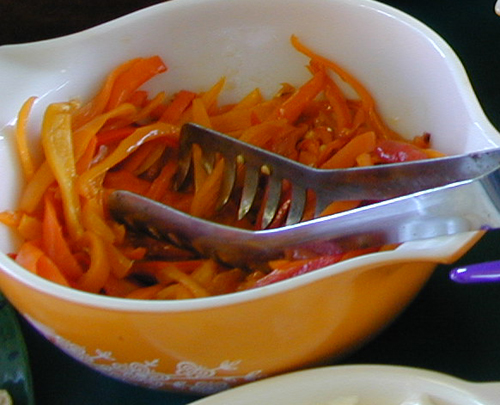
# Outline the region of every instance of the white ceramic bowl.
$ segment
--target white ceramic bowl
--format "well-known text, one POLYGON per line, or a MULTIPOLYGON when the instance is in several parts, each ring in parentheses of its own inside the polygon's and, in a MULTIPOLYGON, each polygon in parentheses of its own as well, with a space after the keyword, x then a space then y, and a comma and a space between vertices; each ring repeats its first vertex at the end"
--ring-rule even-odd
POLYGON ((299 405, 496 405, 500 396, 500 383, 472 383, 445 374, 422 369, 394 366, 370 365, 356 365, 352 366, 337 366, 312 369, 288 374, 257 382, 194 402, 193 405, 220 405, 227 404, 250 405, 257 403, 299 405))
MULTIPOLYGON (((227 79, 226 101, 234 100, 258 86, 267 95, 273 94, 282 82, 301 84, 308 76, 305 59, 288 44, 292 33, 323 56, 336 60, 364 83, 374 96, 385 119, 396 130, 410 137, 427 131, 433 135, 434 147, 450 154, 500 147, 500 136, 484 116, 462 66, 450 47, 430 29, 402 12, 370 0, 172 0, 78 34, 54 40, 0 48, 0 172, 0 210, 15 208, 22 180, 12 140, 16 114, 27 97, 38 96, 29 129, 35 134, 45 107, 52 102, 92 96, 109 70, 131 57, 159 54, 170 68, 147 85, 148 89, 166 89, 171 93, 183 88, 201 92, 224 75, 227 79)), ((397 250, 362 256, 268 287, 224 296, 174 302, 126 300, 90 294, 56 285, 18 267, 5 253, 15 250, 18 242, 7 229, 0 230, 0 288, 21 313, 56 345, 94 369, 132 383, 168 390, 209 393, 259 378, 344 356, 375 335, 405 308, 425 283, 438 263, 451 263, 463 254, 480 238, 477 232, 401 245, 397 250)))

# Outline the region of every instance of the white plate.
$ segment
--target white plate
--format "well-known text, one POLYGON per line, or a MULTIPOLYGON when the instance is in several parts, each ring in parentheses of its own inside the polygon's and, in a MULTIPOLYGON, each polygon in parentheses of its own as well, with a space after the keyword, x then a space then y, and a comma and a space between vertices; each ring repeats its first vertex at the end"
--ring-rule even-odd
POLYGON ((234 405, 275 404, 298 405, 331 405, 339 403, 341 398, 357 398, 357 405, 498 405, 500 401, 500 383, 471 383, 442 373, 414 368, 376 365, 350 365, 319 368, 286 374, 256 382, 196 401, 191 405, 234 405))

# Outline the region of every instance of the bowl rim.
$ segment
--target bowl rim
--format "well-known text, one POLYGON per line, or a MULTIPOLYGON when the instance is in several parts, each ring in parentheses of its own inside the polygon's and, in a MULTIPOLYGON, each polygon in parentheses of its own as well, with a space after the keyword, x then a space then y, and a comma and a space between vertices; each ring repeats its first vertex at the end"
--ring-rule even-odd
MULTIPOLYGON (((465 234, 449 236, 441 247, 427 241, 421 241, 404 243, 396 250, 370 254, 347 260, 300 276, 263 287, 224 295, 202 298, 168 301, 136 300, 98 295, 58 285, 31 273, 17 264, 4 253, 0 253, 0 270, 20 282, 43 293, 53 295, 75 303, 113 310, 139 312, 189 311, 231 305, 285 292, 316 281, 360 267, 372 268, 383 264, 404 263, 416 258, 420 261, 448 262, 459 253, 449 254, 449 247, 459 245, 459 251, 464 251, 479 239, 479 233, 472 232, 465 234)), ((493 129, 481 108, 466 74, 465 70, 457 56, 447 42, 429 27, 413 17, 398 9, 374 0, 325 0, 335 4, 347 4, 353 7, 369 8, 385 14, 398 20, 409 29, 417 30, 432 42, 433 46, 446 57, 448 65, 460 91, 472 116, 477 120, 476 124, 487 129, 483 132, 493 129)), ((165 13, 174 8, 189 8, 200 4, 220 2, 225 0, 173 0, 150 6, 88 29, 61 37, 28 43, 0 46, 0 57, 3 48, 13 50, 28 51, 33 48, 57 46, 73 41, 84 42, 90 37, 104 33, 111 28, 117 29, 136 20, 143 20, 159 13, 165 13)), ((265 0, 246 0, 250 2, 257 2, 265 0)))

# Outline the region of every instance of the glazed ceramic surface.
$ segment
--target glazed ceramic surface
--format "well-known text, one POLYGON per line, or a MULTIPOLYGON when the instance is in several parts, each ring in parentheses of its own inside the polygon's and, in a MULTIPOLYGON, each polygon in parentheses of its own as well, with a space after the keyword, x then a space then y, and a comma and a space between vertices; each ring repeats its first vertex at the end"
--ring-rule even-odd
POLYGON ((357 365, 355 366, 337 366, 320 368, 292 373, 258 382, 195 402, 193 405, 221 405, 226 404, 249 405, 257 403, 285 403, 291 405, 496 405, 500 396, 500 383, 472 383, 440 373, 415 368, 391 366, 369 365, 357 365))
MULTIPOLYGON (((42 112, 49 103, 74 98, 86 99, 95 93, 106 73, 119 63, 133 57, 160 54, 170 69, 147 85, 148 89, 167 89, 170 94, 182 88, 202 92, 224 75, 227 81, 225 101, 233 101, 258 86, 267 95, 274 94, 282 82, 301 84, 307 77, 307 59, 293 50, 288 40, 293 33, 317 52, 339 62, 365 84, 374 96, 386 121, 396 130, 410 137, 430 131, 434 147, 450 154, 485 149, 500 145, 500 136, 487 121, 473 93, 461 64, 446 43, 428 28, 407 15, 376 2, 365 0, 244 0, 229 2, 222 0, 173 0, 78 34, 54 40, 0 48, 0 86, 3 96, 0 102, 0 157, 1 179, 0 211, 15 207, 22 181, 12 138, 17 111, 28 96, 38 96, 30 126, 34 143, 42 112)), ((422 287, 438 263, 451 263, 461 256, 480 238, 480 233, 469 233, 456 236, 404 244, 394 251, 358 257, 276 285, 225 296, 173 302, 153 302, 110 298, 72 290, 45 281, 17 266, 4 254, 0 255, 0 288, 14 305, 34 326, 64 351, 93 368, 124 381, 153 388, 207 394, 268 376, 344 356, 375 335, 404 309, 422 287)), ((18 244, 9 231, 1 228, 0 248, 3 253, 13 252, 18 244)))

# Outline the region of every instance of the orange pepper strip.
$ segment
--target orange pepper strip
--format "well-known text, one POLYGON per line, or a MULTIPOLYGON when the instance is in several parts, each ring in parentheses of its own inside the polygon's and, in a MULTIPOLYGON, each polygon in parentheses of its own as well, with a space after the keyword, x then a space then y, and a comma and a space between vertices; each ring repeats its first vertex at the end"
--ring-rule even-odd
POLYGON ((27 180, 30 180, 34 174, 35 170, 33 159, 28 147, 27 136, 27 121, 33 105, 37 97, 30 97, 23 105, 18 115, 16 129, 16 135, 17 147, 24 175, 27 180))
POLYGON ((278 132, 282 132, 285 126, 287 125, 285 120, 281 119, 282 120, 269 120, 257 125, 252 126, 247 129, 243 132, 239 138, 242 141, 263 148, 275 137, 278 132))
POLYGON ((170 265, 174 265, 179 270, 187 274, 191 273, 204 263, 206 259, 195 259, 193 260, 175 261, 171 262, 167 261, 154 260, 134 262, 133 267, 134 267, 134 271, 140 274, 151 276, 157 278, 158 273, 166 266, 170 265))
POLYGON ((97 293, 102 289, 106 282, 106 281, 110 274, 110 264, 107 255, 107 251, 104 240, 100 238, 97 234, 91 231, 87 231, 84 235, 83 240, 89 245, 90 265, 88 269, 79 279, 77 283, 77 287, 85 291, 97 293))
POLYGON ((213 115, 217 108, 217 102, 220 94, 225 84, 225 78, 223 77, 206 92, 202 94, 200 98, 203 103, 208 114, 213 115))
POLYGON ((160 163, 163 154, 167 148, 168 144, 167 146, 161 139, 157 141, 152 141, 150 144, 153 146, 151 152, 134 171, 134 175, 138 176, 146 172, 150 169, 156 164, 160 163))
POLYGON ((291 41, 292 45, 300 52, 311 58, 314 61, 323 65, 334 72, 344 81, 350 85, 360 98, 364 109, 367 113, 367 117, 379 135, 385 139, 392 137, 400 137, 397 133, 393 131, 386 126, 381 118, 375 111, 375 102, 369 91, 351 74, 334 62, 324 57, 317 54, 300 42, 296 36, 292 34, 291 41))
POLYGON ((127 101, 130 96, 143 84, 150 79, 160 73, 164 72, 168 69, 159 56, 154 56, 147 58, 138 58, 124 71, 119 74, 114 83, 109 96, 109 99, 106 106, 106 110, 110 110, 127 101))
POLYGON ((136 174, 140 174, 139 168, 147 161, 152 154, 154 154, 157 147, 156 141, 152 141, 143 145, 139 148, 133 153, 120 165, 120 169, 136 174))
POLYGON ((358 207, 361 202, 361 201, 354 200, 351 200, 347 201, 335 201, 330 204, 321 212, 320 216, 326 216, 350 210, 355 208, 358 207))
POLYGON ((321 165, 321 169, 335 169, 351 167, 355 165, 357 156, 363 153, 370 152, 374 150, 376 146, 376 136, 373 131, 369 131, 355 137, 329 159, 321 165))
POLYGON ((144 106, 147 102, 149 96, 147 91, 143 90, 138 90, 133 93, 132 93, 128 99, 128 102, 139 108, 144 106))
POLYGON ((199 190, 196 190, 192 201, 190 211, 191 215, 199 217, 210 217, 215 213, 218 194, 220 189, 224 168, 224 160, 221 159, 216 162, 214 169, 208 176, 206 180, 200 186, 199 190))
POLYGON ((156 96, 143 107, 133 118, 133 122, 139 122, 139 121, 148 119, 151 115, 154 110, 163 103, 166 97, 166 96, 165 92, 159 92, 156 96))
POLYGON ((40 257, 44 255, 44 252, 38 247, 38 243, 33 241, 26 241, 21 245, 17 254, 15 258, 16 263, 17 263, 29 271, 33 273, 37 273, 37 264, 40 257))
POLYGON ((111 171, 107 173, 104 182, 104 187, 111 189, 120 190, 125 190, 140 194, 145 194, 150 187, 150 183, 147 181, 139 178, 132 173, 127 170, 119 170, 115 171, 111 171))
POLYGON ((243 99, 242 99, 236 104, 234 105, 233 110, 244 109, 254 107, 260 104, 264 101, 261 91, 257 88, 248 93, 243 99))
POLYGON ((300 52, 334 72, 344 81, 349 84, 361 99, 367 110, 370 110, 375 104, 375 103, 371 95, 361 83, 357 79, 344 69, 332 61, 324 57, 317 54, 300 42, 298 38, 294 35, 291 36, 291 42, 295 49, 300 52))
POLYGON ((173 144, 177 144, 178 140, 179 130, 177 126, 164 123, 157 123, 139 128, 133 134, 121 141, 115 150, 103 160, 92 167, 91 169, 84 173, 78 178, 77 185, 80 194, 89 197, 99 191, 95 189, 95 183, 98 177, 102 176, 111 168, 122 161, 146 142, 162 137, 167 138, 173 144))
POLYGON ((224 133, 228 133, 236 131, 244 130, 252 126, 252 122, 251 121, 252 117, 253 109, 249 107, 250 108, 235 108, 228 111, 222 114, 211 117, 211 121, 214 129, 224 133))
POLYGON ((45 198, 43 222, 42 223, 42 243, 43 249, 46 254, 65 275, 67 277, 71 279, 77 279, 83 274, 83 270, 73 254, 63 233, 62 227, 57 216, 56 210, 50 198, 45 198))
POLYGON ((80 203, 75 186, 75 182, 77 177, 75 160, 73 149, 71 123, 71 105, 67 103, 58 103, 49 105, 46 111, 42 125, 42 130, 41 137, 43 149, 48 163, 60 187, 64 213, 66 224, 70 237, 74 240, 78 240, 83 233, 83 229, 80 223, 80 203))
POLYGON ((159 201, 161 201, 167 190, 170 186, 172 180, 176 172, 177 168, 177 162, 173 161, 170 161, 165 164, 160 173, 154 180, 151 184, 145 195, 150 198, 159 201))
POLYGON ((326 85, 325 94, 334 112, 337 122, 337 128, 339 132, 352 126, 352 119, 350 111, 345 98, 340 89, 334 81, 334 80, 328 77, 326 85))
POLYGON ((70 283, 69 282, 64 275, 57 265, 46 255, 42 255, 39 259, 37 265, 37 274, 42 277, 58 284, 69 287, 70 283))
POLYGON ((110 97, 111 91, 117 78, 132 65, 136 63, 139 58, 135 58, 123 63, 114 69, 107 77, 102 87, 94 98, 89 102, 78 109, 73 116, 73 127, 78 128, 103 112, 110 97))
POLYGON ((211 119, 209 115, 206 107, 203 101, 199 98, 195 98, 192 102, 192 121, 207 128, 212 128, 211 119))
POLYGON ((299 117, 312 100, 324 89, 326 81, 326 73, 322 70, 318 70, 309 81, 304 84, 281 105, 278 109, 276 114, 277 118, 284 118, 288 120, 288 122, 293 124, 299 117))
POLYGON ((166 109, 163 113, 159 120, 163 122, 174 124, 178 123, 178 122, 182 115, 188 108, 196 97, 196 93, 190 91, 182 90, 177 93, 172 101, 168 105, 166 109))
POLYGON ((195 194, 200 190, 202 186, 205 182, 209 174, 206 167, 205 167, 203 155, 201 147, 197 144, 194 144, 192 148, 192 161, 194 177, 194 186, 195 194))
POLYGON ((106 281, 105 285, 103 287, 103 293, 109 296, 120 297, 125 297, 133 291, 141 287, 136 283, 127 279, 118 278, 111 275, 106 281))

